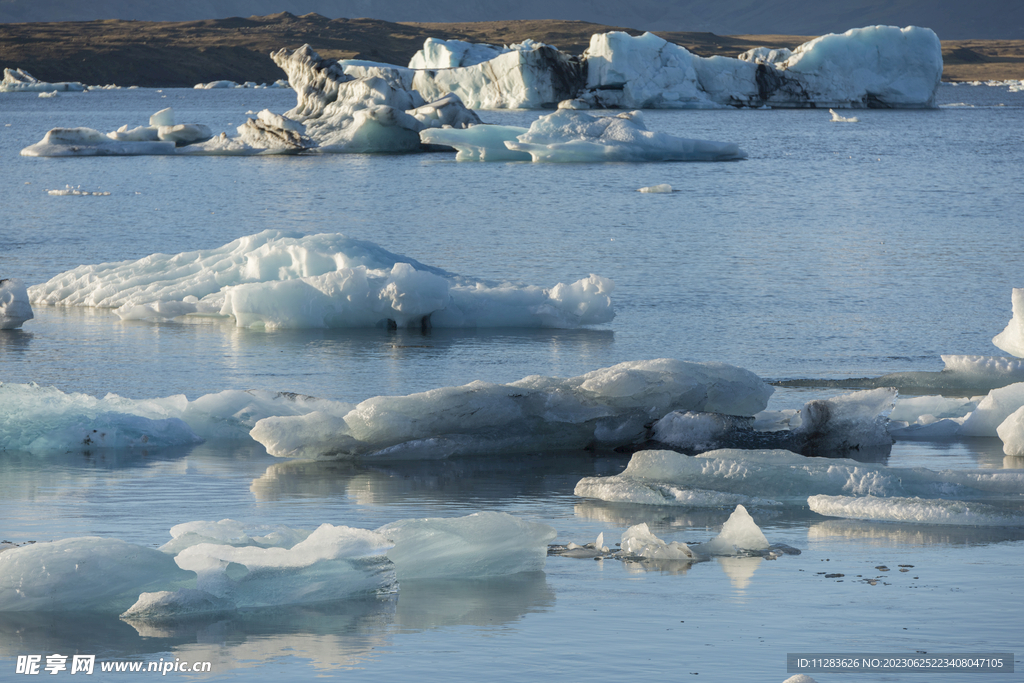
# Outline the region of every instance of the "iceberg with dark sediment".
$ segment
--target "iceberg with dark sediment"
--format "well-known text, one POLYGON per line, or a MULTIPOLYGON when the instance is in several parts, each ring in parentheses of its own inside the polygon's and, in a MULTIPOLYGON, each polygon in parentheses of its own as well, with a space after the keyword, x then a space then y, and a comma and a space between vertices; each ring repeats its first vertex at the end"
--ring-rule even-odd
POLYGON ((490 149, 502 145, 510 151, 537 162, 610 162, 673 161, 725 161, 743 159, 746 155, 737 144, 684 138, 648 130, 639 110, 612 116, 594 116, 586 113, 562 109, 539 118, 524 132, 512 138, 513 130, 504 127, 500 130, 488 131, 491 126, 475 126, 465 131, 441 131, 445 139, 425 133, 423 140, 451 145, 460 151, 456 159, 477 159, 481 160, 514 158, 505 153, 492 153, 490 149))
POLYGON ((904 498, 916 497, 961 500, 1019 500, 1024 489, 1024 471, 947 470, 936 471, 924 468, 898 468, 846 459, 808 457, 782 450, 743 450, 725 449, 690 456, 671 451, 642 451, 634 454, 627 468, 620 475, 584 478, 574 487, 577 496, 614 502, 662 505, 687 505, 686 491, 693 490, 748 496, 753 504, 755 498, 790 504, 802 504, 808 496, 821 494, 834 496, 904 498))
POLYGON ((49 93, 60 91, 85 91, 85 86, 80 82, 57 82, 53 83, 41 81, 23 69, 15 68, 5 68, 3 72, 3 78, 0 82, 0 93, 26 92, 49 93))
POLYGON ((619 31, 595 35, 582 58, 586 66, 586 89, 561 106, 576 108, 710 108, 726 106, 847 108, 852 107, 913 108, 932 107, 942 72, 941 44, 934 32, 927 28, 874 26, 821 36, 790 52, 761 49, 745 53, 738 59, 716 56, 705 59, 650 33, 635 38, 619 31))
POLYGON ((1017 510, 1008 510, 974 501, 913 498, 884 498, 872 496, 860 497, 817 495, 808 498, 808 505, 812 511, 825 516, 849 519, 939 525, 1000 527, 1024 527, 1024 514, 1017 510))
POLYGON ((231 318, 238 327, 291 328, 411 327, 527 327, 568 328, 609 322, 615 316, 610 296, 614 286, 610 280, 593 275, 570 284, 559 283, 550 288, 495 283, 459 277, 381 248, 374 243, 334 234, 310 235, 270 230, 216 248, 172 255, 154 254, 140 260, 81 266, 28 289, 32 302, 48 305, 114 308, 123 319, 165 320, 187 316, 231 318))
POLYGON ((299 458, 334 457, 374 457, 388 459, 425 459, 477 453, 500 454, 593 447, 615 447, 642 441, 647 424, 672 410, 689 409, 749 416, 763 409, 773 390, 748 370, 718 363, 695 363, 669 359, 624 363, 571 378, 533 376, 505 385, 479 381, 457 387, 445 387, 407 396, 370 398, 350 410, 318 411, 295 417, 272 417, 257 422, 250 435, 275 456, 299 458))
POLYGON ((653 425, 650 434, 650 442, 689 452, 697 452, 723 448, 744 448, 753 449, 780 448, 807 455, 828 456, 843 455, 855 451, 863 454, 888 454, 893 441, 887 429, 888 417, 896 399, 896 391, 892 389, 876 389, 808 402, 800 411, 765 411, 752 418, 745 418, 692 411, 670 413, 653 425))
POLYGON ((9 278, 0 280, 0 330, 19 328, 27 321, 34 317, 27 289, 24 283, 20 279, 9 278))
POLYGON ((319 151, 353 153, 391 153, 420 151, 419 131, 429 127, 461 127, 480 122, 479 118, 454 95, 443 93, 427 99, 414 89, 413 70, 401 67, 354 61, 346 62, 321 58, 308 44, 293 51, 284 49, 270 55, 285 72, 297 96, 297 105, 284 115, 305 124, 307 134, 317 142, 319 151))
POLYGON ((412 87, 428 99, 437 99, 451 93, 455 94, 469 107, 476 109, 531 109, 554 108, 559 102, 573 97, 583 85, 583 72, 579 61, 554 47, 533 41, 525 41, 486 61, 476 64, 437 69, 431 68, 415 70, 412 87))

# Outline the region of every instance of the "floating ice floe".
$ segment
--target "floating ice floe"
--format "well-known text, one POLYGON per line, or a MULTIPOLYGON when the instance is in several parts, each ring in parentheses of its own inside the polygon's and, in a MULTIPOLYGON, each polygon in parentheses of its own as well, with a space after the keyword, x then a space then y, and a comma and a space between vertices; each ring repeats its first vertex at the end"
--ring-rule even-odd
POLYGON ((321 58, 308 44, 293 51, 285 49, 272 53, 271 57, 288 75, 288 80, 297 94, 297 105, 285 115, 305 124, 308 135, 316 141, 322 152, 366 153, 420 152, 419 132, 426 128, 448 126, 461 128, 481 121, 474 112, 466 108, 456 95, 440 94, 429 102, 414 88, 412 70, 395 66, 351 61, 345 62, 321 58))
POLYGON ((85 91, 85 86, 80 82, 61 82, 51 83, 41 81, 22 69, 14 68, 4 68, 3 79, 0 83, 0 93, 7 92, 27 92, 50 93, 61 91, 85 91))
POLYGON ((245 124, 238 126, 236 137, 229 137, 224 133, 214 137, 208 126, 201 124, 176 124, 173 109, 167 108, 152 114, 148 125, 131 128, 125 124, 115 131, 105 134, 90 128, 58 128, 50 130, 40 142, 25 148, 20 152, 24 156, 115 156, 189 154, 245 155, 298 153, 315 146, 314 142, 303 134, 303 125, 267 111, 260 112, 256 119, 247 119, 245 124))
POLYGON ((31 300, 39 304, 115 308, 121 318, 165 320, 190 315, 234 318, 236 326, 274 328, 403 327, 534 327, 567 328, 604 323, 615 318, 610 295, 615 285, 609 280, 593 275, 570 284, 559 283, 552 287, 502 285, 459 277, 388 251, 371 242, 349 238, 339 234, 312 235, 270 230, 216 248, 173 255, 155 254, 140 260, 77 267, 29 290, 31 300))
POLYGON ((324 457, 434 458, 476 453, 502 454, 538 450, 579 449, 594 445, 610 447, 634 443, 643 438, 646 424, 673 409, 687 408, 731 414, 750 415, 762 410, 773 390, 751 372, 730 365, 664 359, 624 363, 569 379, 533 376, 508 384, 492 384, 478 381, 461 387, 447 387, 401 397, 377 397, 364 401, 345 414, 342 410, 260 420, 250 434, 276 456, 309 458, 324 457))
POLYGON ((641 112, 637 111, 611 116, 595 116, 582 112, 563 109, 539 118, 526 130, 501 126, 477 125, 464 130, 423 131, 420 136, 424 143, 448 145, 458 150, 457 160, 527 160, 550 162, 628 162, 651 161, 722 161, 742 159, 747 156, 736 144, 684 138, 647 130, 641 112))
POLYGON ((825 516, 851 519, 939 525, 1002 527, 1024 527, 1024 514, 1018 511, 1011 511, 972 501, 893 497, 881 498, 873 496, 859 497, 816 495, 808 498, 808 504, 812 511, 825 516))
POLYGON ((34 317, 27 289, 24 283, 18 279, 9 278, 0 280, 0 330, 20 328, 24 322, 34 317))
POLYGON ((1019 358, 1024 356, 1024 289, 1014 288, 1012 292, 1012 317, 1006 328, 993 338, 993 344, 998 348, 1019 358))
POLYGON ((654 193, 658 194, 667 193, 673 193, 673 186, 669 184, 658 184, 658 185, 643 187, 638 189, 638 192, 645 193, 654 193))
POLYGON ((420 578, 483 578, 543 570, 548 543, 556 534, 548 525, 522 521, 505 513, 485 512, 454 519, 403 520, 372 530, 325 524, 314 530, 248 526, 232 520, 186 523, 172 528, 173 540, 158 550, 111 539, 88 537, 22 546, 0 553, 0 612, 60 612, 72 610, 121 613, 129 621, 167 620, 238 609, 333 602, 356 596, 397 592, 396 576, 410 582, 420 578))
POLYGON ((634 454, 627 468, 620 475, 582 478, 575 488, 575 495, 609 501, 671 506, 688 505, 686 492, 692 489, 747 496, 751 499, 743 504, 758 505, 764 499, 791 504, 801 504, 810 495, 944 498, 962 500, 983 500, 1018 499, 1024 489, 1024 471, 931 470, 924 468, 896 468, 844 459, 805 457, 785 450, 739 450, 725 449, 689 456, 671 451, 642 451, 634 454))
POLYGON ((62 189, 47 190, 47 194, 51 196, 109 196, 111 192, 82 190, 80 185, 74 187, 67 185, 62 189))
POLYGON ((848 394, 823 400, 810 401, 799 411, 762 412, 753 418, 746 418, 691 411, 670 413, 653 425, 650 436, 652 442, 691 452, 730 447, 757 448, 780 448, 808 455, 840 455, 855 451, 865 454, 888 454, 893 440, 887 430, 888 416, 893 407, 897 392, 892 389, 875 389, 848 394))

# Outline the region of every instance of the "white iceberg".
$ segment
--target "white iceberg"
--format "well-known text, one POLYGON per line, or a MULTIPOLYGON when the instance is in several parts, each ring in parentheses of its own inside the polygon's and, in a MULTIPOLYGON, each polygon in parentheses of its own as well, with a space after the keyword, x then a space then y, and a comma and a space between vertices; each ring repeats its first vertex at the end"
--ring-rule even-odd
POLYGON ((415 73, 411 86, 428 99, 437 99, 454 92, 468 107, 475 109, 505 109, 512 108, 535 109, 554 107, 560 102, 574 96, 582 84, 582 74, 579 62, 551 46, 532 41, 526 41, 482 63, 437 69, 419 69, 415 73))
POLYGON ((450 578, 480 578, 543 570, 549 544, 558 533, 549 525, 521 520, 507 513, 481 512, 464 517, 449 519, 411 519, 394 522, 379 528, 377 532, 395 544, 386 554, 394 564, 399 581, 450 578))
POLYGON ((763 550, 768 548, 769 544, 765 536, 743 505, 738 505, 723 526, 721 532, 709 542, 701 545, 701 551, 713 555, 735 555, 744 550, 763 550))
POLYGON ((695 561, 696 556, 685 543, 675 542, 667 543, 653 534, 645 522, 628 528, 622 535, 620 543, 620 549, 623 554, 657 560, 695 561))
POLYGON ((9 278, 0 280, 0 330, 20 328, 25 322, 34 318, 34 314, 32 310, 27 289, 23 282, 18 279, 9 278))
POLYGON ((819 37, 790 52, 759 48, 734 59, 718 56, 703 59, 650 33, 635 38, 619 31, 594 35, 584 56, 587 76, 586 89, 565 106, 576 108, 704 108, 725 106, 822 107, 932 107, 942 72, 941 44, 930 28, 874 26, 819 37))
POLYGON ((939 525, 1006 527, 1024 527, 1024 515, 1018 511, 1006 510, 987 504, 953 500, 893 497, 883 498, 873 496, 859 497, 816 495, 808 498, 808 504, 812 511, 825 516, 852 519, 939 525))
POLYGON ((412 57, 408 65, 409 69, 447 69, 474 65, 491 60, 501 54, 510 51, 510 47, 500 47, 484 43, 472 43, 456 40, 445 40, 428 37, 424 42, 424 46, 412 57))
POLYGON ((116 139, 87 127, 55 128, 47 132, 42 140, 21 150, 21 156, 44 157, 77 156, 117 156, 162 155, 175 154, 175 141, 124 139, 116 139))
POLYGON ((1013 413, 1024 405, 1024 381, 1007 386, 992 390, 982 399, 978 402, 977 406, 963 421, 958 433, 962 436, 989 437, 998 437, 998 427, 1013 413))
POLYGON ((672 451, 640 451, 633 455, 627 468, 620 475, 582 478, 575 488, 576 496, 619 502, 633 502, 643 504, 673 504, 663 492, 666 488, 707 490, 792 503, 802 502, 807 496, 819 494, 849 496, 952 498, 967 500, 997 499, 1008 495, 1015 496, 1024 488, 1024 472, 1007 471, 931 470, 924 468, 898 468, 846 459, 807 457, 783 450, 741 450, 725 449, 689 456, 672 451))
POLYGON ((529 153, 533 161, 562 162, 711 161, 722 161, 742 159, 747 156, 736 144, 684 138, 647 130, 641 112, 635 111, 612 116, 596 116, 566 109, 560 109, 533 122, 527 132, 503 144, 510 150, 529 153))
POLYGON ((290 328, 321 328, 390 326, 407 327, 541 327, 568 328, 608 322, 615 316, 610 296, 614 286, 610 280, 594 275, 571 284, 560 283, 551 288, 494 284, 458 277, 388 251, 372 243, 335 234, 304 236, 298 233, 269 230, 233 241, 219 248, 173 255, 155 254, 137 261, 80 266, 29 289, 30 299, 39 304, 115 308, 123 319, 169 319, 187 315, 231 317, 239 327, 290 328))
POLYGON ((1011 298, 1012 308, 1012 317, 1006 328, 993 338, 993 344, 998 348, 1017 357, 1024 357, 1024 289, 1014 287, 1011 298))
POLYGON ((688 408, 731 414, 749 415, 762 410, 773 390, 751 372, 730 365, 662 359, 624 363, 569 379, 533 376, 508 384, 492 384, 479 381, 460 387, 446 387, 407 396, 370 398, 342 416, 341 411, 317 412, 295 417, 267 418, 258 422, 250 435, 275 456, 295 458, 372 456, 390 458, 432 458, 471 453, 510 453, 537 450, 578 449, 593 445, 611 447, 633 443, 644 437, 646 424, 673 409, 688 408))
POLYGON ((14 68, 5 68, 3 72, 3 79, 0 83, 0 93, 9 92, 27 92, 50 93, 58 91, 83 91, 86 87, 80 82, 61 82, 51 83, 41 81, 22 69, 14 68))
POLYGON ((141 592, 158 589, 164 590, 175 589, 195 580, 195 575, 178 567, 171 556, 156 550, 118 540, 95 537, 82 537, 21 546, 0 553, 0 612, 15 612, 122 611, 135 602, 141 592))

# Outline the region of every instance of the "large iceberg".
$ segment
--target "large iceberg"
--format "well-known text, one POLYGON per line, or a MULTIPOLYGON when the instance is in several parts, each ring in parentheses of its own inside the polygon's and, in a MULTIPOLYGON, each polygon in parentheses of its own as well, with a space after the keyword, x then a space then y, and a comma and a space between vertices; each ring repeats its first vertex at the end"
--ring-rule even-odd
POLYGON ((685 492, 692 489, 763 498, 798 505, 811 495, 944 498, 963 500, 1018 498, 1024 487, 1024 471, 931 470, 924 468, 897 468, 845 459, 807 457, 783 450, 737 450, 725 449, 689 456, 671 451, 642 451, 634 454, 627 468, 618 476, 581 478, 574 491, 577 496, 616 502, 680 506, 688 504, 685 492))
POLYGON ((493 384, 479 381, 460 387, 447 387, 401 397, 377 397, 364 401, 349 411, 316 411, 303 416, 267 418, 258 422, 250 434, 275 456, 304 458, 370 456, 395 459, 448 457, 456 454, 525 452, 535 450, 580 449, 591 446, 614 447, 643 440, 647 424, 671 410, 690 409, 749 416, 762 410, 773 390, 750 371, 719 363, 698 363, 663 359, 624 363, 569 379, 533 376, 508 384, 493 384))
POLYGON ((718 56, 703 59, 650 33, 635 38, 619 31, 594 35, 584 57, 587 77, 586 89, 565 106, 578 108, 704 108, 726 106, 821 107, 932 107, 942 72, 941 44, 934 32, 926 28, 874 26, 819 37, 790 52, 758 50, 735 59, 718 56))
POLYGON ((26 287, 21 280, 10 278, 0 280, 0 330, 17 328, 34 317, 26 287))
POLYGON ((504 126, 477 125, 464 130, 423 131, 420 138, 426 143, 447 145, 458 149, 457 160, 526 160, 550 162, 723 161, 742 159, 747 156, 736 144, 684 138, 648 130, 644 124, 642 113, 635 111, 612 116, 594 116, 583 112, 561 109, 536 119, 527 130, 504 126))
POLYGON ((451 68, 416 70, 413 80, 413 87, 428 99, 437 99, 451 93, 457 94, 468 107, 487 109, 521 108, 526 109, 554 108, 560 101, 573 97, 583 84, 582 70, 579 61, 549 45, 527 41, 486 61, 466 66, 462 65, 451 68))
POLYGON ((27 92, 50 93, 58 91, 83 91, 86 87, 80 82, 59 82, 53 83, 41 81, 23 69, 13 68, 5 68, 3 72, 3 79, 0 83, 0 92, 27 92))
POLYGON ((386 250, 373 243, 336 234, 304 236, 299 233, 268 230, 213 249, 171 255, 155 254, 140 260, 81 266, 28 289, 31 299, 38 304, 116 308, 119 316, 128 319, 169 319, 190 315, 234 318, 236 326, 273 328, 400 327, 537 327, 568 328, 608 322, 615 316, 610 296, 614 286, 610 280, 593 275, 571 284, 560 283, 550 288, 491 283, 459 277, 386 250))
POLYGON ((441 93, 428 102, 414 87, 412 70, 396 66, 359 62, 343 62, 322 58, 306 44, 294 51, 283 49, 270 55, 287 74, 289 82, 296 92, 298 104, 285 115, 305 124, 307 134, 317 142, 321 151, 356 153, 379 152, 412 152, 420 150, 419 132, 425 128, 446 126, 461 127, 481 122, 475 113, 465 107, 457 96, 441 93))
POLYGON ((411 59, 408 65, 409 69, 446 69, 476 65, 490 60, 511 50, 509 47, 501 47, 484 43, 472 43, 456 40, 445 40, 433 38, 426 38, 423 46, 411 59))

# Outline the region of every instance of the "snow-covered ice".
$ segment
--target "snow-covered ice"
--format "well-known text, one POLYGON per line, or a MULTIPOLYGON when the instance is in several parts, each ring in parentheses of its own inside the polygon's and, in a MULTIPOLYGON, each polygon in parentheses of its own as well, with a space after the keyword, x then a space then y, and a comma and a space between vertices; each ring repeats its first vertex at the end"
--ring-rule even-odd
POLYGON ((8 278, 0 280, 0 330, 20 328, 26 321, 33 319, 34 317, 26 285, 19 279, 8 278))
POLYGON ((611 281, 594 274, 570 284, 559 283, 550 288, 491 283, 459 277, 386 250, 373 243, 334 234, 311 235, 270 230, 236 240, 219 248, 168 255, 157 253, 137 261, 81 266, 28 289, 32 301, 38 304, 114 308, 123 319, 170 319, 188 315, 233 318, 238 327, 291 328, 319 328, 393 326, 404 327, 533 327, 570 328, 607 322, 614 318, 611 281))
POLYGON ((998 499, 1007 496, 1018 496, 1024 488, 1024 471, 946 470, 936 471, 924 468, 898 468, 846 459, 805 457, 785 450, 741 450, 725 449, 689 456, 671 451, 640 451, 633 455, 628 466, 621 474, 607 477, 589 477, 581 479, 574 490, 577 496, 617 502, 664 505, 677 505, 675 490, 697 489, 764 498, 791 504, 801 502, 809 495, 901 497, 942 497, 966 500, 998 499))
POLYGON ((344 415, 340 409, 329 413, 319 411, 296 417, 267 418, 258 422, 250 434, 272 454, 283 457, 332 457, 433 458, 472 453, 511 453, 535 450, 579 449, 593 444, 610 447, 633 443, 643 438, 646 424, 672 410, 686 408, 731 414, 750 415, 762 410, 773 390, 750 371, 719 363, 695 363, 661 358, 661 360, 628 362, 568 379, 533 376, 508 384, 494 384, 478 381, 459 387, 446 387, 401 397, 382 396, 368 399, 344 415))
POLYGON ((825 516, 852 519, 939 525, 984 526, 1005 527, 1024 527, 1024 514, 973 501, 893 497, 882 498, 873 496, 857 497, 817 495, 808 498, 808 504, 812 511, 825 516))
POLYGON ((743 159, 747 156, 736 143, 718 142, 677 137, 666 133, 650 131, 645 126, 641 112, 635 111, 612 116, 596 116, 564 108, 535 120, 527 132, 504 144, 510 150, 529 153, 534 161, 560 162, 719 161, 743 159))

